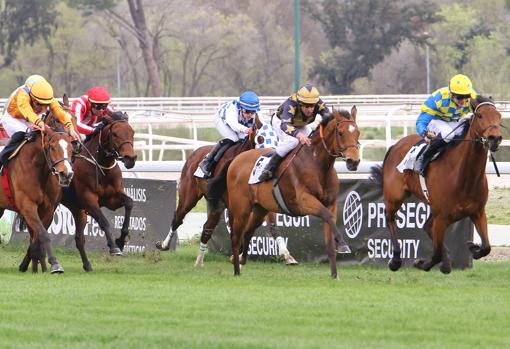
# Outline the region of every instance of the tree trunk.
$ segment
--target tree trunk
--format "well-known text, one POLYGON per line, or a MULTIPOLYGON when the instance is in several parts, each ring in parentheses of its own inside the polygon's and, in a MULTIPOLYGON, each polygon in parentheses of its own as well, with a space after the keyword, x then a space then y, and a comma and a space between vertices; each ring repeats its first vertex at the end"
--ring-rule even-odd
POLYGON ((146 24, 145 17, 143 9, 142 0, 127 0, 134 25, 139 35, 137 36, 147 70, 149 84, 155 97, 162 97, 162 88, 157 63, 154 55, 152 42, 150 39, 146 24))

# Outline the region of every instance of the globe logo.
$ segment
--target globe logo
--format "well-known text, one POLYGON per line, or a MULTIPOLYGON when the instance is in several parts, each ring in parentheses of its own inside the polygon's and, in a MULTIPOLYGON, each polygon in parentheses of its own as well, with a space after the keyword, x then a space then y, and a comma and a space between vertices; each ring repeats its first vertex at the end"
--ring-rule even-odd
POLYGON ((347 196, 344 204, 343 213, 343 219, 346 235, 351 238, 355 238, 359 233, 361 229, 362 224, 363 210, 360 195, 355 191, 351 191, 347 196))

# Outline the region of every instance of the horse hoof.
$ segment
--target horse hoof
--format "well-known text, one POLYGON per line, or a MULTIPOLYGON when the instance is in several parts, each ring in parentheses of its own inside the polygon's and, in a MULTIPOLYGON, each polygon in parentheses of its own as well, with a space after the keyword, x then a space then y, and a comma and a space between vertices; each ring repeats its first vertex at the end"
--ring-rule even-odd
POLYGON ((24 266, 20 265, 19 267, 19 271, 25 273, 23 272, 27 272, 28 268, 28 264, 27 266, 24 266))
POLYGON ((168 251, 170 248, 169 244, 165 247, 163 247, 162 242, 163 241, 156 241, 155 245, 158 250, 163 251, 168 251))
POLYGON ((122 256, 123 254, 121 250, 117 247, 110 249, 110 255, 113 256, 122 256))
POLYGON ((58 263, 56 264, 51 265, 51 274, 60 274, 64 273, 64 270, 62 266, 61 267, 58 263))
POLYGON ((92 266, 89 264, 85 265, 83 265, 83 267, 84 271, 88 272, 92 272, 93 270, 92 266))
POLYGON ((286 258, 285 259, 285 264, 288 265, 298 265, 299 263, 290 255, 286 258))
POLYGON ((401 259, 397 260, 393 259, 390 259, 388 263, 388 266, 391 271, 395 271, 399 270, 402 264, 402 260, 401 259))
POLYGON ((413 262, 413 266, 416 268, 423 270, 423 267, 425 263, 426 262, 422 259, 418 259, 413 262))
POLYGON ((440 271, 444 274, 449 274, 451 271, 451 265, 450 263, 446 264, 446 265, 442 263, 440 267, 440 271))
POLYGON ((203 256, 198 255, 200 256, 197 256, 194 266, 197 267, 202 267, 204 266, 203 257, 203 256))
POLYGON ((121 251, 123 251, 124 245, 125 245, 123 240, 122 240, 119 238, 115 240, 116 245, 118 246, 121 251))
POLYGON ((343 254, 347 254, 351 253, 351 250, 348 245, 341 245, 337 246, 337 253, 343 254))

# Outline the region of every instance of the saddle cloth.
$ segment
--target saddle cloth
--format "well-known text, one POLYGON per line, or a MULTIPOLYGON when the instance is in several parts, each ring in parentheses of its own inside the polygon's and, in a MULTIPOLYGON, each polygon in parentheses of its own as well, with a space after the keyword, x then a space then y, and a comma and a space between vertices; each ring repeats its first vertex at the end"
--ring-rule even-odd
POLYGON ((262 155, 257 159, 251 172, 250 177, 248 181, 249 184, 255 184, 260 183, 260 182, 259 178, 262 172, 271 158, 272 153, 264 155, 262 155))
POLYGON ((423 150, 427 143, 423 142, 412 146, 404 158, 397 167, 397 170, 403 174, 404 170, 409 170, 413 171, 414 169, 414 165, 418 156, 423 150))
MULTIPOLYGON (((199 167, 198 166, 195 172, 194 171, 194 176, 200 178, 204 178, 205 176, 205 175, 201 168, 199 167)), ((207 153, 206 156, 208 155, 207 153)))

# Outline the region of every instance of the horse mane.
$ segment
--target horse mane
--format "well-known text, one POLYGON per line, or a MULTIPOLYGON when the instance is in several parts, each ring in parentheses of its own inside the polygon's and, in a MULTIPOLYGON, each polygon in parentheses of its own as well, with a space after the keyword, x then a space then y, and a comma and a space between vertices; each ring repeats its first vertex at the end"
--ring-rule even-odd
POLYGON ((325 116, 326 117, 323 117, 320 123, 321 126, 325 127, 329 122, 330 121, 335 118, 335 114, 337 113, 341 116, 347 119, 351 119, 351 117, 350 112, 344 109, 333 109, 333 111, 325 116))
POLYGON ((109 111, 108 115, 109 115, 111 119, 115 121, 122 120, 128 120, 128 118, 126 114, 124 112, 120 111, 109 111))

